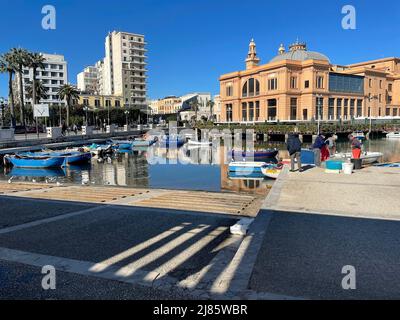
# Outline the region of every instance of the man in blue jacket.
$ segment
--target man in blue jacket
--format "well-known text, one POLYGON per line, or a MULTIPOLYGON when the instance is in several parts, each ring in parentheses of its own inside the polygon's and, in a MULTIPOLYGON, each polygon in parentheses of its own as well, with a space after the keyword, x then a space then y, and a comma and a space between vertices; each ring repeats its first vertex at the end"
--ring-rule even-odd
POLYGON ((301 157, 301 150, 302 144, 299 138, 299 134, 297 133, 290 133, 287 142, 287 149, 289 153, 291 161, 291 172, 294 172, 295 162, 297 159, 297 163, 299 172, 302 172, 301 157))

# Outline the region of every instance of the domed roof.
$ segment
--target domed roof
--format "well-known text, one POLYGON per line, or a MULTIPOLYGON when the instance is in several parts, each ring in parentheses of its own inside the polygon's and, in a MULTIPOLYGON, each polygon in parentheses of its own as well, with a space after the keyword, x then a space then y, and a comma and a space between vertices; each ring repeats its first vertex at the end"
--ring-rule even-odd
POLYGON ((282 53, 273 58, 270 62, 271 63, 286 60, 291 60, 304 61, 312 59, 315 60, 321 60, 330 62, 328 57, 318 52, 308 51, 307 50, 306 44, 302 44, 298 42, 290 46, 290 51, 282 53))

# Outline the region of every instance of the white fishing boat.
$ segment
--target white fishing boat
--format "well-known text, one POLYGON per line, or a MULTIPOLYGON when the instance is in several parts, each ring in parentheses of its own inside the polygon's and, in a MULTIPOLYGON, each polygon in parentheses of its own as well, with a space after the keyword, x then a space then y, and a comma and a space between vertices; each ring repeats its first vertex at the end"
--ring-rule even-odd
MULTIPOLYGON (((362 164, 365 165, 372 164, 379 161, 383 156, 383 153, 379 152, 362 152, 360 157, 362 160, 362 164)), ((337 153, 336 155, 331 158, 342 159, 350 159, 352 158, 352 154, 350 153, 337 153)))
POLYGON ((271 179, 277 179, 280 174, 282 171, 283 166, 276 165, 270 164, 272 165, 268 165, 261 168, 261 173, 262 171, 263 175, 271 179))
POLYGON ((391 139, 396 138, 400 138, 400 132, 398 131, 396 132, 389 132, 386 136, 386 138, 390 138, 391 139))
POLYGON ((204 146, 211 146, 212 144, 212 142, 208 141, 203 141, 189 140, 188 143, 189 145, 204 146))
POLYGON ((355 131, 357 132, 353 132, 351 135, 356 138, 360 140, 365 140, 366 138, 364 132, 360 131, 355 131))
POLYGON ((263 166, 267 166, 267 163, 263 162, 234 162, 236 161, 229 163, 229 172, 244 173, 248 174, 253 173, 262 173, 261 170, 263 166))

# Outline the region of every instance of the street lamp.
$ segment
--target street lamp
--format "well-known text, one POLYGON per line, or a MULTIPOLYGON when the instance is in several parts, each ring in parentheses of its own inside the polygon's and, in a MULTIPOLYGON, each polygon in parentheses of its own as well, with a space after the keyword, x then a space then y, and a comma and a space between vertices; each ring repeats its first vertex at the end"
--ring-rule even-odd
POLYGON ((127 110, 124 112, 126 116, 126 124, 128 127, 128 119, 129 111, 127 110))
POLYGON ((85 118, 86 128, 88 125, 88 107, 86 106, 84 108, 85 114, 85 118))
POLYGON ((318 108, 317 112, 318 122, 317 121, 318 125, 318 136, 320 133, 320 128, 321 112, 321 106, 322 108, 321 100, 323 99, 323 95, 319 94, 316 95, 316 96, 318 100, 317 101, 317 110, 318 108))

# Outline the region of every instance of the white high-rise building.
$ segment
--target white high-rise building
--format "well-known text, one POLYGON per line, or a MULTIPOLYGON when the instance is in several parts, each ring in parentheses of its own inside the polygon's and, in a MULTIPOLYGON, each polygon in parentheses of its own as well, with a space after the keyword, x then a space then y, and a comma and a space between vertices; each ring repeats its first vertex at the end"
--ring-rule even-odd
MULTIPOLYGON (((44 69, 37 69, 36 74, 36 79, 41 81, 43 85, 47 90, 47 99, 41 99, 39 103, 46 103, 52 105, 56 105, 65 104, 65 102, 59 99, 58 92, 60 86, 68 83, 68 73, 67 62, 65 60, 63 55, 50 54, 42 53, 43 57, 47 60, 44 63, 44 69)), ((24 97, 25 103, 32 103, 32 99, 30 99, 27 93, 27 87, 32 84, 33 77, 33 73, 32 69, 25 67, 23 71, 23 87, 24 97)), ((16 80, 16 84, 20 83, 17 76, 16 80)), ((18 97, 18 94, 15 95, 18 97)))
POLYGON ((100 60, 93 66, 89 66, 85 68, 82 72, 77 75, 77 88, 83 92, 90 94, 105 95, 104 82, 105 77, 104 76, 104 61, 100 60))
POLYGON ((107 35, 105 43, 106 55, 104 59, 103 77, 104 79, 104 94, 109 95, 117 95, 123 97, 124 105, 132 107, 142 108, 146 107, 146 94, 147 90, 146 83, 146 64, 145 47, 146 43, 143 35, 131 33, 114 31, 107 35))

